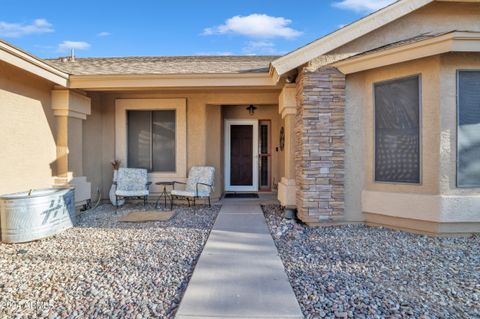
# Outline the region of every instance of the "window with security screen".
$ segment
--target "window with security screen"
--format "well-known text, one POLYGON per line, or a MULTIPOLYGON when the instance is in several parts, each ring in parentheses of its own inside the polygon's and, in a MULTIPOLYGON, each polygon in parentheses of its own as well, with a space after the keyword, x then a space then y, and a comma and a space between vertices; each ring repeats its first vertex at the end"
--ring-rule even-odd
POLYGON ((458 121, 457 134, 457 187, 480 187, 480 71, 458 71, 458 113, 457 117, 458 121))
POLYGON ((374 84, 375 118, 375 181, 381 182, 404 183, 420 183, 420 76, 415 76, 374 84))

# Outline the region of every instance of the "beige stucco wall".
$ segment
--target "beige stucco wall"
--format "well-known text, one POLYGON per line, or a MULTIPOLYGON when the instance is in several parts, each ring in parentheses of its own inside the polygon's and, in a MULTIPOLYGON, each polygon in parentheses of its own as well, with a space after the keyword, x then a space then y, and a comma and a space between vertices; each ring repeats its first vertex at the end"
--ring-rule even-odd
POLYGON ((469 231, 474 228, 472 223, 480 223, 480 189, 458 189, 455 184, 456 170, 456 73, 457 69, 480 69, 480 56, 476 54, 459 54, 451 53, 417 60, 358 73, 347 76, 346 129, 346 200, 345 204, 347 221, 359 217, 373 223, 384 223, 389 224, 399 222, 398 227, 431 232, 456 232, 469 231), (377 82, 419 74, 421 79, 421 184, 381 183, 374 181, 374 98, 373 85, 377 82))
POLYGON ((344 204, 345 206, 344 215, 346 220, 354 222, 363 220, 361 199, 365 181, 365 166, 367 153, 365 149, 366 145, 366 117, 365 102, 366 95, 365 92, 365 75, 360 73, 346 76, 346 88, 345 92, 346 96, 345 111, 345 200, 344 204))
MULTIPOLYGON (((113 174, 110 163, 115 159, 115 99, 140 99, 185 98, 187 102, 187 169, 194 165, 211 165, 216 167, 216 183, 215 196, 219 196, 223 189, 223 146, 222 142, 223 130, 221 105, 273 105, 278 102, 279 90, 249 90, 241 89, 237 90, 227 89, 205 90, 176 90, 128 92, 93 92, 88 94, 92 99, 92 113, 84 123, 84 165, 83 172, 91 183, 93 193, 99 187, 103 198, 107 198, 113 174)), ((153 187, 154 192, 159 191, 158 187, 153 187)))
POLYGON ((51 83, 0 61, 0 187, 0 194, 29 190, 33 188, 43 188, 52 186, 56 157, 55 128, 55 122, 51 105, 51 99, 50 94, 52 87, 51 83))
POLYGON ((456 86, 457 82, 457 70, 480 70, 480 53, 450 53, 441 56, 440 94, 441 122, 441 159, 440 190, 442 194, 459 195, 465 195, 480 194, 480 188, 456 188, 456 157, 457 147, 456 132, 457 90, 456 86))
POLYGON ((439 144, 439 93, 440 57, 434 57, 367 71, 347 76, 346 99, 346 126, 345 201, 345 212, 347 220, 362 221, 362 190, 402 193, 439 194, 438 178, 440 149, 439 144), (373 87, 375 83, 413 75, 420 75, 422 84, 421 95, 422 108, 421 115, 421 138, 422 142, 421 159, 421 184, 380 183, 374 181, 374 96, 373 87))
POLYGON ((324 56, 315 59, 310 62, 311 68, 316 68, 328 61, 332 62, 345 56, 355 54, 383 46, 388 44, 407 39, 426 33, 438 33, 458 30, 480 31, 480 3, 462 3, 434 2, 404 17, 394 21, 384 26, 330 52, 324 56))
POLYGON ((365 136, 365 148, 367 152, 365 159, 366 176, 365 183, 365 188, 369 190, 378 190, 396 192, 410 192, 426 194, 439 194, 438 182, 439 162, 439 121, 440 117, 439 110, 440 97, 439 92, 440 61, 439 57, 433 57, 400 64, 392 66, 368 71, 365 73, 364 90, 365 111, 366 111, 364 120, 366 129, 365 136), (394 184, 374 182, 374 96, 373 87, 374 83, 414 75, 421 75, 421 182, 419 185, 415 184, 394 184))

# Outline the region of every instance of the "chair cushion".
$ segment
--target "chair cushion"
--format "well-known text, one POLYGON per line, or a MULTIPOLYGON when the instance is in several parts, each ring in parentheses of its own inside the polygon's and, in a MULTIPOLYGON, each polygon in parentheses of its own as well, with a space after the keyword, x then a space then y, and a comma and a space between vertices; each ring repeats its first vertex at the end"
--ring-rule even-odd
POLYGON ((147 190, 136 190, 132 191, 122 190, 117 190, 115 193, 115 195, 119 196, 128 197, 147 196, 149 195, 149 191, 147 190))
MULTIPOLYGON (((214 180, 215 168, 206 166, 195 166, 190 169, 186 187, 186 191, 193 192, 195 193, 197 189, 197 183, 202 183, 210 185, 213 187, 214 180)), ((199 196, 209 196, 212 190, 210 187, 203 185, 198 185, 199 196)))
MULTIPOLYGON (((148 193, 147 187, 146 185, 148 181, 148 173, 146 169, 126 168, 120 168, 118 172, 117 179, 117 186, 116 190, 123 192, 138 192, 141 194, 148 193)), ((131 195, 134 196, 144 196, 142 195, 131 195)))
MULTIPOLYGON (((171 195, 175 196, 186 197, 195 197, 195 193, 194 191, 180 190, 172 190, 171 193, 171 195)), ((202 192, 200 190, 197 197, 208 197, 210 196, 210 192, 202 192)))

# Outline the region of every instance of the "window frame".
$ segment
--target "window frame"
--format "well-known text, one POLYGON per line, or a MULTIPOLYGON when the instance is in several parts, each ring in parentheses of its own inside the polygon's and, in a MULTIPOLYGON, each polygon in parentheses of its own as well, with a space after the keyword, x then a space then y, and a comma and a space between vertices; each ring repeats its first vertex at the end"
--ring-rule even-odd
POLYGON ((457 69, 456 72, 456 114, 455 125, 456 123, 455 130, 455 184, 456 188, 461 189, 471 189, 480 188, 480 184, 476 185, 459 185, 459 146, 458 148, 459 142, 459 135, 460 113, 460 72, 480 72, 480 69, 457 69))
POLYGON ((421 72, 416 74, 402 76, 386 80, 379 81, 372 83, 372 93, 373 101, 372 99, 373 109, 373 163, 372 168, 373 182, 377 184, 403 185, 418 186, 423 186, 423 96, 422 85, 423 81, 421 72), (413 79, 411 78, 418 78, 419 92, 418 90, 419 108, 419 182, 384 181, 378 181, 376 175, 377 149, 376 114, 376 87, 379 85, 391 83, 401 80, 413 79))
POLYGON ((115 104, 115 159, 122 161, 122 167, 126 166, 128 162, 128 124, 127 111, 151 111, 174 110, 176 118, 175 121, 175 164, 176 170, 173 172, 149 172, 149 177, 153 182, 162 181, 166 181, 174 179, 181 181, 185 179, 187 175, 187 144, 186 99, 116 99, 115 104))

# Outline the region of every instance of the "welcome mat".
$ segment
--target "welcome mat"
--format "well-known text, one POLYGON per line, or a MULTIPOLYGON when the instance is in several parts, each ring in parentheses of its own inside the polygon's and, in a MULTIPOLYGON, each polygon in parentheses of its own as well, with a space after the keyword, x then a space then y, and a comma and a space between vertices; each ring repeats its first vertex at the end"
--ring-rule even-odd
POLYGON ((228 193, 223 197, 228 198, 259 198, 258 194, 254 193, 228 193))
POLYGON ((118 221, 121 222, 140 222, 161 221, 167 221, 172 218, 175 214, 175 212, 173 211, 157 211, 151 210, 153 211, 140 211, 132 212, 125 216, 121 217, 118 221))

